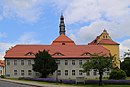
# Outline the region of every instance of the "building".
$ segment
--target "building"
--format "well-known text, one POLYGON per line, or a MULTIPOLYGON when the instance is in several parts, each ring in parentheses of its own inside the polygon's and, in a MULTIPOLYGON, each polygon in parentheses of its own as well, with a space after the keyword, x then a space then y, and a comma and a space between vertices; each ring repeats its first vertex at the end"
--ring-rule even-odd
MULTIPOLYGON (((65 35, 65 27, 63 14, 60 19, 60 32, 59 30, 60 35, 49 45, 27 45, 21 44, 23 45, 17 45, 13 47, 7 51, 5 56, 4 56, 6 64, 6 68, 5 73, 6 73, 6 77, 10 78, 27 77, 38 77, 39 75, 39 73, 33 71, 32 69, 32 65, 34 62, 34 58, 35 58, 34 54, 38 52, 40 50, 48 50, 48 51, 52 56, 52 57, 56 59, 58 64, 58 68, 57 72, 58 78, 63 79, 74 79, 77 77, 93 78, 97 78, 98 76, 98 72, 95 70, 91 70, 91 71, 87 73, 83 73, 82 71, 81 64, 86 63, 84 62, 89 61, 90 55, 90 54, 97 53, 109 54, 111 51, 111 54, 116 54, 117 56, 117 60, 118 62, 119 48, 119 44, 113 41, 112 40, 106 30, 104 30, 102 34, 99 36, 93 41, 87 45, 76 45, 75 42, 65 35), (110 47, 116 48, 116 50, 114 50, 110 47), (105 38, 104 36, 105 34, 105 38), (113 52, 115 53, 112 53, 113 52)), ((49 76, 52 77, 56 78, 56 72, 52 75, 49 76)), ((104 76, 108 76, 108 72, 110 71, 106 71, 104 74, 104 76)), ((115 65, 119 66, 118 63, 115 65)))
POLYGON ((0 76, 3 75, 5 75, 5 65, 4 60, 0 60, 0 76))

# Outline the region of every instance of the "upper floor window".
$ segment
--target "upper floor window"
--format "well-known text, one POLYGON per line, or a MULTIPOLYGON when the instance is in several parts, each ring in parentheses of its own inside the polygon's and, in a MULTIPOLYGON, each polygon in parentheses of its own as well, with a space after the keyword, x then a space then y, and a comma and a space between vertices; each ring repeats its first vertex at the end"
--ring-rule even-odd
POLYGON ((17 60, 14 60, 14 65, 17 65, 17 60))
POLYGON ((68 65, 68 60, 65 60, 65 65, 68 65))
POLYGON ((75 65, 75 60, 72 60, 72 65, 75 65))
POLYGON ((24 60, 21 60, 21 65, 24 65, 24 60))
POLYGON ((31 62, 31 60, 28 60, 28 65, 32 65, 31 62))
POLYGON ((56 62, 59 66, 60 64, 60 60, 56 60, 56 62))
POLYGON ((10 65, 10 60, 7 60, 7 65, 10 65))
POLYGON ((79 65, 82 65, 82 60, 79 60, 79 65))

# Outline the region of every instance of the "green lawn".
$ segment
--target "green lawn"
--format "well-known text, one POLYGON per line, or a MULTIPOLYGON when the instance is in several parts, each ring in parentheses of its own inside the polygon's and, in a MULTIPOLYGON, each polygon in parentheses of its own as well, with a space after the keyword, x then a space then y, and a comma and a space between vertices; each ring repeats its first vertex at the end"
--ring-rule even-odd
POLYGON ((105 85, 101 86, 95 85, 86 85, 81 87, 130 87, 130 85, 105 85))
MULTIPOLYGON (((59 83, 55 83, 43 82, 33 81, 23 80, 13 79, 9 79, 12 80, 23 81, 24 83, 24 81, 28 82, 26 81, 30 82, 42 84, 50 84, 54 85, 61 86, 63 85, 64 87, 64 85, 69 87, 70 86, 75 86, 80 87, 78 86, 83 87, 130 87, 130 85, 110 85, 106 84, 108 85, 99 86, 98 84, 96 85, 89 85, 77 84, 79 85, 75 84, 67 84, 59 83)), ((129 80, 130 78, 130 77, 128 78, 129 80)))

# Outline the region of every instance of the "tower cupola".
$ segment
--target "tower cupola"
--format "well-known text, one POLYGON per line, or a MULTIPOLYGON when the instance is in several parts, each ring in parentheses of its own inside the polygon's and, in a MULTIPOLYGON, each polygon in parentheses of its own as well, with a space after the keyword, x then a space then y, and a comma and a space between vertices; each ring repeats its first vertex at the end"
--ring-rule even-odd
POLYGON ((63 34, 65 35, 65 27, 63 13, 60 18, 60 26, 59 24, 60 32, 59 30, 60 35, 63 34))

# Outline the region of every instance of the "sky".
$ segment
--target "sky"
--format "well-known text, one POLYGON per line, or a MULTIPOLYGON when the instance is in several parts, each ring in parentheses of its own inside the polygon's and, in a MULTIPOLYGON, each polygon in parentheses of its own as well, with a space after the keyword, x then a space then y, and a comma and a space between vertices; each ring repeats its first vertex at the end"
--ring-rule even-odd
POLYGON ((62 13, 63 13, 65 19, 66 31, 66 35, 72 39, 73 40, 74 40, 77 45, 86 45, 90 42, 96 38, 96 36, 100 35, 104 29, 106 29, 111 37, 114 41, 119 43, 120 45, 120 58, 122 58, 124 54, 124 52, 128 51, 129 48, 130 50, 130 0, 0 0, 0 59, 3 59, 4 56, 6 51, 7 50, 13 46, 17 44, 51 44, 53 40, 59 36, 59 19, 62 13))

